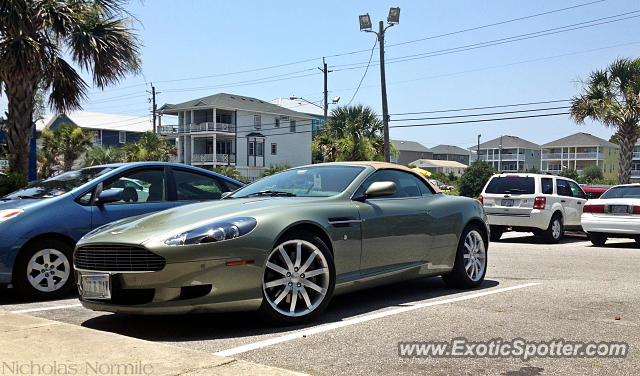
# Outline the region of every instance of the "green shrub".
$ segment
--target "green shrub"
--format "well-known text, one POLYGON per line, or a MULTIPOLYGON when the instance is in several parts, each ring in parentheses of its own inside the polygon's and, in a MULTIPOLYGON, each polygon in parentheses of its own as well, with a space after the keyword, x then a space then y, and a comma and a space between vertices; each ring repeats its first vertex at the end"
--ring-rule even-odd
POLYGON ((0 197, 4 196, 26 186, 27 182, 25 177, 19 173, 15 172, 9 172, 6 176, 0 177, 0 197))
POLYGON ((471 197, 475 197, 479 196, 486 183, 494 173, 493 168, 487 163, 477 159, 472 165, 465 170, 459 181, 459 194, 462 196, 471 197))

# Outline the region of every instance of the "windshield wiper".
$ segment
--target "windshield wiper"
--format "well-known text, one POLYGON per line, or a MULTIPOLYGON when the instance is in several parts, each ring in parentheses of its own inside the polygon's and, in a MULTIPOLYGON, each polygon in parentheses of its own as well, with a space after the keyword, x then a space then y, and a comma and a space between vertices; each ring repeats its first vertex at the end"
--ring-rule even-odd
POLYGON ((260 196, 264 195, 277 196, 294 197, 297 195, 296 194, 288 192, 283 191, 263 190, 261 191, 260 191, 248 194, 242 197, 260 196))

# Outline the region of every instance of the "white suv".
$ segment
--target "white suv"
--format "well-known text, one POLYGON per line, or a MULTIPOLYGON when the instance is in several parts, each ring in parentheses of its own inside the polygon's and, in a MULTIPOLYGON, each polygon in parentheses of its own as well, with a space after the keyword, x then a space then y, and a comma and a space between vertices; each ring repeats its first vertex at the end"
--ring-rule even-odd
POLYGON ((557 243, 563 235, 565 229, 582 231, 581 224, 581 216, 584 204, 587 200, 584 192, 576 182, 570 179, 558 176, 538 174, 518 173, 507 173, 492 176, 485 186, 479 199, 483 204, 489 221, 492 241, 499 240, 502 234, 510 228, 515 231, 530 231, 543 238, 550 243, 557 243))

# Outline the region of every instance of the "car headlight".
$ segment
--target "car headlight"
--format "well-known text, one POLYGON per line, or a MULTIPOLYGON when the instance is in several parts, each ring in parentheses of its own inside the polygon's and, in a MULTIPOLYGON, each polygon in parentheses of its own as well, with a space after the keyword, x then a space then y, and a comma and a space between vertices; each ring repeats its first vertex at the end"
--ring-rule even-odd
POLYGON ((174 236, 164 241, 164 244, 171 246, 200 244, 216 242, 233 239, 237 238, 248 233, 256 227, 257 222, 254 218, 246 217, 239 217, 210 223, 182 233, 174 236))
POLYGON ((22 209, 6 209, 4 210, 0 210, 0 222, 3 222, 11 218, 15 217, 24 212, 24 210, 22 209))

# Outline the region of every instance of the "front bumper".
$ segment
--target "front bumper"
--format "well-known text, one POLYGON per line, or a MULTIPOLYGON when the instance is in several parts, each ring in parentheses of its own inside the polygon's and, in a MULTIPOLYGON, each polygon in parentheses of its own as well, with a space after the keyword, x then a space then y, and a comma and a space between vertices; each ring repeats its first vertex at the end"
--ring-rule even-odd
POLYGON ((603 215, 596 215, 588 213, 584 213, 581 217, 581 223, 585 232, 616 234, 627 235, 640 235, 640 218, 633 218, 629 216, 603 215))
MULTIPOLYGON (((227 266, 227 261, 238 261, 236 258, 166 264, 162 270, 155 272, 110 272, 111 278, 112 299, 106 300, 80 298, 81 304, 86 308, 98 311, 139 314, 172 314, 179 313, 254 310, 260 307, 262 299, 261 279, 263 272, 261 263, 227 266)), ((97 271, 76 270, 78 282, 83 274, 93 274, 97 271)))
POLYGON ((529 213, 525 214, 505 213, 487 211, 487 217, 490 225, 493 225, 509 227, 514 227, 535 228, 543 230, 548 228, 551 217, 551 213, 549 211, 534 209, 529 213))

